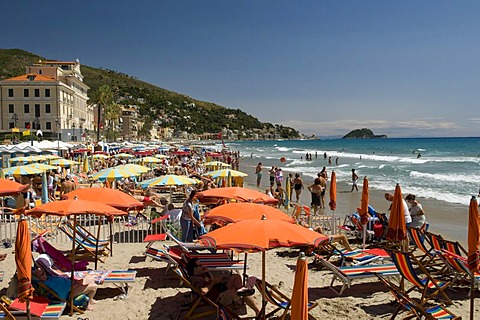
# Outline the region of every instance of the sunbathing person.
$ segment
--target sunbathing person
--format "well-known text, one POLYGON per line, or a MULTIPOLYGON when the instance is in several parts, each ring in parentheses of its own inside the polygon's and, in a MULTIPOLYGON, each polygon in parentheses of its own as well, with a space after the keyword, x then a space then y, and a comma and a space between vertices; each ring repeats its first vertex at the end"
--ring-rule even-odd
MULTIPOLYGON (((332 242, 335 242, 340 244, 345 248, 350 251, 354 250, 353 249, 350 245, 348 241, 348 238, 343 234, 337 234, 329 236, 332 242)), ((324 234, 322 226, 318 226, 314 228, 314 231, 319 233, 324 234)))
POLYGON ((52 276, 47 274, 46 271, 41 268, 37 268, 32 272, 32 276, 43 283, 57 294, 61 298, 66 301, 70 296, 71 293, 74 298, 84 293, 89 299, 86 308, 88 310, 95 310, 90 306, 96 302, 93 299, 97 290, 97 286, 94 281, 94 280, 86 277, 82 280, 75 280, 73 289, 70 293, 71 282, 70 284, 70 279, 59 276, 52 276))
POLYGON ((239 274, 229 274, 225 276, 214 277, 208 269, 200 264, 199 258, 192 258, 187 263, 186 268, 190 282, 203 294, 212 300, 222 305, 227 306, 236 303, 240 300, 242 295, 246 304, 258 315, 260 311, 251 296, 254 292, 253 287, 257 278, 248 281, 247 288, 243 287, 242 280, 239 274))

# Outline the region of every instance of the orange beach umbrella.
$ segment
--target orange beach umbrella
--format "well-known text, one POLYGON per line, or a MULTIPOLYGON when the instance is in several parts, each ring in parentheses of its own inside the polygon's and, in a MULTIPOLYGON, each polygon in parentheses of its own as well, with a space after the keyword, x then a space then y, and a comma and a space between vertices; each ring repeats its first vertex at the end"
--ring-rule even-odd
POLYGON ((332 211, 336 210, 336 197, 337 193, 336 188, 336 172, 334 171, 332 171, 329 194, 330 199, 329 206, 332 211))
POLYGON ((362 192, 361 199, 361 209, 360 213, 361 221, 360 221, 362 225, 365 225, 368 221, 368 212, 369 192, 368 178, 365 176, 363 180, 362 192))
POLYGON ((304 253, 302 251, 297 261, 295 275, 295 280, 292 293, 291 302, 291 319, 308 319, 308 264, 304 253))
POLYGON ((123 211, 141 209, 143 208, 143 204, 130 195, 127 194, 116 189, 105 188, 95 187, 90 188, 83 188, 77 189, 71 192, 64 195, 63 197, 67 199, 74 199, 75 195, 79 200, 85 200, 103 203, 123 211))
POLYGON ((206 202, 213 199, 236 199, 237 201, 248 202, 258 202, 268 204, 277 204, 278 200, 270 197, 267 195, 258 191, 246 188, 240 187, 226 187, 222 188, 215 188, 200 192, 197 194, 197 198, 202 202, 206 202))
POLYGON ((32 274, 32 257, 31 250, 30 233, 26 219, 22 218, 19 222, 17 230, 15 245, 15 260, 17 268, 18 286, 18 298, 22 303, 32 298, 33 292, 34 290, 31 284, 32 274))
POLYGON ((5 196, 14 195, 24 191, 29 188, 29 185, 23 185, 12 180, 0 178, 0 196, 5 196))
POLYGON ((474 319, 474 301, 475 293, 474 295, 475 283, 474 276, 475 272, 479 272, 480 268, 480 226, 478 206, 477 200, 474 195, 470 202, 469 211, 468 234, 468 264, 469 268, 472 273, 470 298, 471 296, 470 307, 470 319, 474 319))
POLYGON ((268 220, 278 220, 295 223, 294 219, 278 209, 270 206, 253 203, 229 203, 217 207, 211 210, 204 215, 204 222, 207 224, 215 222, 219 222, 223 224, 231 223, 243 220, 260 220, 264 214, 268 220))
POLYGON ((404 210, 402 195, 400 186, 401 185, 397 184, 395 189, 394 198, 391 206, 390 213, 390 219, 387 234, 387 240, 393 242, 398 242, 403 240, 407 237, 406 230, 406 224, 404 210))

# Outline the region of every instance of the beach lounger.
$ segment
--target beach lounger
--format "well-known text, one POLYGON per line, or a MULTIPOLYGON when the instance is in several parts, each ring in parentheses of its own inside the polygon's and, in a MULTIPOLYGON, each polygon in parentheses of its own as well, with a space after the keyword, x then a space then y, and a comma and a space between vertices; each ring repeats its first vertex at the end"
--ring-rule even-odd
MULTIPOLYGON (((442 250, 439 254, 440 256, 445 262, 449 269, 452 273, 454 277, 452 281, 452 285, 460 280, 464 280, 468 281, 468 285, 470 285, 472 274, 468 267, 468 263, 467 259, 454 253, 450 252, 446 250, 442 250)), ((477 289, 480 289, 480 273, 474 273, 474 282, 477 289)))
POLYGON ((169 238, 173 241, 186 252, 190 251, 209 250, 214 249, 214 247, 210 247, 204 246, 198 243, 190 242, 192 243, 184 242, 183 242, 172 234, 169 230, 166 233, 168 237, 169 238))
POLYGON ((444 239, 443 238, 444 246, 445 250, 449 252, 453 253, 461 257, 468 257, 468 254, 466 249, 457 241, 452 241, 444 239))
POLYGON ((421 263, 409 252, 404 252, 397 250, 387 249, 387 251, 390 255, 392 260, 398 269, 403 279, 405 279, 413 285, 409 290, 405 291, 405 295, 414 290, 418 290, 422 296, 420 302, 421 306, 424 304, 430 299, 441 295, 447 304, 452 304, 451 300, 445 292, 445 289, 450 285, 450 281, 435 280, 421 263), (424 275, 424 277, 420 277, 417 270, 424 275))
MULTIPOLYGON (((49 243, 44 237, 40 235, 32 240, 32 244, 35 251, 41 254, 44 253, 48 254, 52 259, 55 266, 59 269, 63 271, 71 271, 72 264, 70 259, 64 255, 61 251, 58 250, 49 243)), ((83 260, 84 261, 79 261, 75 263, 74 267, 76 271, 86 270, 89 261, 83 260)))
POLYGON ((346 262, 350 262, 355 265, 360 265, 369 264, 375 262, 382 261, 390 258, 388 254, 385 250, 381 249, 362 249, 352 250, 340 249, 336 247, 330 239, 319 244, 319 245, 314 251, 323 257, 327 260, 334 256, 340 257, 339 258, 338 266, 344 266, 346 262))
POLYGON ((333 277, 331 282, 329 288, 338 295, 342 294, 346 288, 350 288, 351 282, 355 279, 361 279, 375 277, 375 274, 379 274, 388 277, 394 276, 399 277, 399 272, 395 264, 377 264, 358 266, 354 266, 338 267, 329 262, 319 255, 315 254, 316 257, 321 264, 327 269, 333 273, 333 277), (334 283, 337 279, 342 282, 342 286, 340 290, 336 290, 333 286, 334 283))
POLYGON ((414 249, 418 249, 421 253, 420 255, 416 255, 415 258, 419 260, 425 267, 431 267, 439 266, 443 267, 443 263, 437 253, 437 250, 435 250, 428 240, 424 232, 417 228, 408 228, 408 232, 410 239, 414 244, 414 249))
POLYGON ((392 320, 397 318, 398 313, 400 312, 402 308, 407 311, 406 316, 402 319, 410 319, 414 318, 421 319, 427 319, 431 320, 436 319, 461 319, 461 317, 457 316, 443 306, 438 304, 428 307, 423 306, 413 299, 408 296, 401 288, 389 281, 385 278, 383 276, 377 275, 379 279, 390 291, 396 300, 400 305, 394 313, 391 318, 392 320))
MULTIPOLYGON (((33 314, 31 315, 31 319, 34 320, 40 319, 43 320, 48 320, 59 319, 62 315, 66 307, 66 302, 58 302, 50 301, 50 302, 41 315, 38 316, 33 314)), ((25 311, 17 310, 7 310, 13 318, 10 319, 27 319, 27 314, 25 311)), ((8 314, 3 311, 0 311, 0 319, 9 319, 8 314)))
MULTIPOLYGON (((268 319, 279 311, 283 311, 282 315, 280 319, 285 319, 287 315, 289 310, 291 310, 291 299, 286 295, 276 288, 267 282, 265 286, 265 292, 263 291, 263 287, 262 280, 257 279, 255 286, 260 293, 266 297, 267 302, 273 305, 275 309, 264 316, 268 319)), ((308 312, 317 306, 318 306, 318 302, 308 302, 308 312)), ((309 319, 315 319, 314 317, 309 314, 309 319)))
POLYGON ((98 248, 98 257, 96 254, 97 250, 97 246, 77 233, 74 240, 72 229, 66 225, 62 225, 59 229, 65 233, 70 240, 75 241, 76 246, 74 251, 76 255, 77 253, 82 254, 82 253, 88 257, 95 259, 103 263, 105 262, 105 258, 102 258, 102 256, 108 256, 109 252, 108 245, 103 245, 99 243, 98 248))

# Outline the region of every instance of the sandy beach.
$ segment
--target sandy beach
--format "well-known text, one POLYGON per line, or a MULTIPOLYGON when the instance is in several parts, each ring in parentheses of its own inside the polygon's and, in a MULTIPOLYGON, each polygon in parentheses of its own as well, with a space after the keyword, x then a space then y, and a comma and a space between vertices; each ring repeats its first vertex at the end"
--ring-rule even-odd
MULTIPOLYGON (((129 243, 125 244, 114 244, 114 256, 107 259, 105 264, 100 264, 99 269, 109 270, 116 269, 124 270, 128 269, 137 271, 135 283, 130 286, 128 300, 113 300, 121 291, 113 286, 100 286, 97 292, 95 310, 71 317, 64 315, 61 319, 182 319, 189 301, 189 289, 182 285, 171 270, 166 272, 166 263, 155 261, 144 256, 145 243, 129 243)), ((393 298, 384 286, 374 279, 354 281, 352 287, 345 290, 342 296, 338 296, 329 289, 332 273, 325 270, 319 270, 319 266, 312 264, 313 257, 308 257, 309 264, 309 299, 320 303, 311 313, 316 319, 388 319, 397 307, 392 302, 393 298)), ((468 208, 461 208, 442 203, 420 199, 426 209, 431 226, 431 230, 442 234, 447 238, 466 242, 468 208)), ((266 273, 268 282, 279 287, 289 297, 292 292, 296 259, 299 253, 298 249, 280 248, 266 252, 266 273)), ((337 213, 342 216, 354 212, 360 203, 361 192, 350 192, 350 185, 340 183, 338 196, 337 213)), ((464 286, 446 291, 454 303, 449 309, 458 315, 467 317, 469 308, 468 288, 464 286)), ((9 282, 15 271, 14 252, 10 249, 0 249, 0 253, 8 253, 6 260, 0 263, 4 276, 2 294, 4 294, 9 282)), ((261 253, 253 253, 248 256, 249 275, 261 277, 261 253)), ((370 190, 371 203, 378 211, 385 212, 388 206, 381 191, 370 190)), ((244 159, 239 169, 249 174, 246 182, 248 187, 253 188, 255 159, 244 159)), ((301 203, 306 204, 310 201, 307 190, 302 193, 301 203)), ((269 180, 265 170, 261 189, 266 189, 269 180)), ((254 296, 257 305, 261 305, 261 296, 257 291, 254 296)), ((172 245, 170 241, 156 243, 155 247, 162 248, 163 244, 172 245)), ((480 314, 480 306, 477 301, 476 314, 480 314)), ((253 312, 247 308, 246 315, 252 316, 253 312)), ((65 244, 61 249, 68 249, 70 244, 65 244)), ((271 164, 263 163, 266 169, 271 164)), ((272 310, 272 305, 268 305, 268 310, 272 310)))

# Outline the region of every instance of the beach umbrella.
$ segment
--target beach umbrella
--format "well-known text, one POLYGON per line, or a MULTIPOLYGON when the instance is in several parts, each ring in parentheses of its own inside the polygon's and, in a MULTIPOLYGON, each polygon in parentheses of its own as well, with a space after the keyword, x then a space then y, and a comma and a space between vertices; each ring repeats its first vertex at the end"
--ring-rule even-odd
POLYGON ((82 172, 88 174, 90 170, 90 166, 89 164, 88 157, 89 156, 85 155, 83 161, 82 168, 82 172))
POLYGON ((390 219, 388 228, 387 233, 387 240, 393 242, 398 242, 402 241, 407 238, 406 229, 406 225, 402 195, 400 186, 401 185, 397 184, 395 189, 394 198, 391 206, 390 213, 390 219))
POLYGON ((115 167, 112 167, 105 169, 98 172, 94 174, 90 175, 90 179, 94 180, 98 180, 102 182, 106 181, 110 182, 130 177, 137 175, 137 173, 131 170, 124 169, 120 169, 115 167))
POLYGON ((38 163, 33 163, 26 166, 29 167, 40 170, 44 172, 46 171, 57 170, 57 167, 46 164, 38 163))
POLYGON ((122 159, 130 159, 134 158, 134 156, 130 154, 126 153, 121 153, 114 155, 115 158, 122 159))
MULTIPOLYGON (((214 247, 218 249, 234 249, 239 251, 254 252, 262 251, 262 280, 263 292, 265 292, 265 251, 276 247, 307 246, 317 246, 321 242, 329 238, 325 235, 315 232, 299 225, 283 221, 273 220, 267 220, 265 216, 261 219, 255 220, 244 220, 234 223, 228 225, 210 232, 202 236, 198 239, 201 244, 208 247, 214 247)), ((263 318, 266 304, 266 298, 263 294, 262 299, 262 304, 263 318)))
POLYGON ((292 190, 291 185, 292 184, 291 179, 289 176, 286 180, 285 178, 285 198, 284 202, 285 208, 287 209, 287 213, 290 207, 291 197, 292 190))
POLYGON ((143 181, 140 184, 141 188, 145 189, 150 187, 159 186, 173 186, 192 185, 197 184, 197 180, 193 179, 190 178, 186 176, 176 175, 167 175, 163 176, 157 177, 143 181))
POLYGON ((232 165, 219 161, 212 161, 205 163, 205 166, 209 168, 230 168, 231 166, 232 165))
POLYGON ((5 175, 7 175, 17 177, 25 175, 33 175, 40 174, 43 172, 42 170, 27 166, 13 166, 15 167, 11 167, 3 169, 4 176, 5 175))
POLYGON ((468 266, 471 272, 471 281, 470 304, 470 319, 474 319, 474 304, 475 292, 474 294, 475 286, 475 273, 478 273, 480 269, 480 224, 478 206, 477 200, 475 196, 472 196, 469 207, 468 234, 468 266))
POLYGON ((197 198, 201 202, 209 202, 214 201, 216 202, 220 199, 224 200, 228 200, 235 199, 236 201, 247 202, 262 203, 272 205, 277 204, 278 200, 258 191, 246 188, 238 187, 228 187, 224 188, 215 188, 207 190, 197 193, 197 198))
POLYGON ((28 157, 31 158, 33 162, 43 162, 47 160, 47 158, 43 155, 36 155, 28 157))
POLYGON ((133 164, 126 164, 124 165, 120 165, 116 167, 118 168, 125 169, 136 172, 140 175, 141 174, 146 173, 152 170, 152 169, 141 165, 133 164))
POLYGON ((47 161, 49 160, 53 160, 58 159, 61 157, 57 155, 48 154, 50 155, 42 155, 47 161))
POLYGON ((365 249, 366 241, 366 234, 368 219, 368 211, 369 193, 369 189, 367 176, 364 176, 362 190, 360 212, 359 211, 360 217, 360 222, 363 226, 363 249, 365 249))
POLYGON ((308 319, 308 263, 306 259, 305 254, 301 252, 296 264, 295 279, 292 293, 291 302, 291 319, 308 319))
POLYGON ((0 196, 4 197, 5 196, 15 195, 27 190, 30 186, 28 184, 24 185, 16 182, 12 180, 0 178, 0 196))
POLYGON ((63 168, 69 168, 70 166, 78 164, 77 162, 70 160, 62 158, 54 160, 53 159, 50 163, 50 164, 55 166, 59 166, 63 168))
POLYGON ((247 174, 236 170, 228 169, 221 169, 219 170, 213 171, 205 173, 204 175, 209 176, 214 179, 217 178, 239 177, 244 177, 249 175, 247 174))
POLYGON ((91 155, 92 159, 108 159, 109 157, 109 156, 104 154, 98 153, 100 154, 95 154, 91 155))
POLYGON ((208 224, 218 222, 225 224, 236 222, 243 220, 258 220, 265 216, 269 220, 279 220, 292 223, 296 223, 294 219, 277 208, 261 204, 251 203, 228 203, 212 209, 205 214, 203 218, 205 223, 208 224))
POLYGON ((155 163, 160 163, 164 162, 160 159, 155 157, 143 157, 145 158, 141 158, 141 162, 144 163, 150 163, 148 164, 155 163))
POLYGON ((143 204, 130 195, 115 189, 96 187, 90 188, 80 188, 66 194, 62 196, 62 198, 69 199, 73 199, 76 197, 80 200, 85 200, 98 202, 106 204, 120 210, 125 211, 134 210, 138 210, 143 208, 143 204))
POLYGON ((15 243, 15 259, 18 283, 18 298, 20 302, 26 302, 27 312, 27 318, 30 318, 30 308, 29 301, 33 296, 33 287, 31 283, 32 275, 32 258, 30 236, 30 232, 26 218, 22 215, 18 225, 15 243))
MULTIPOLYGON (((112 217, 116 215, 126 215, 125 212, 102 203, 91 201, 75 199, 65 200, 50 202, 27 211, 26 214, 34 216, 38 218, 44 214, 48 215, 63 216, 73 216, 74 225, 72 238, 75 239, 76 235, 77 215, 86 214, 92 214, 102 216, 112 217)), ((73 290, 74 281, 75 249, 75 241, 72 239, 71 263, 72 261, 71 274, 71 286, 70 291, 73 290)), ((70 304, 71 306, 70 315, 73 315, 73 295, 70 295, 70 304)), ((96 246, 97 248, 96 257, 98 254, 98 233, 96 246)), ((97 266, 97 259, 95 259, 95 269, 97 266)), ((100 232, 100 223, 98 229, 100 232)))
POLYGON ((333 232, 335 232, 336 228, 336 220, 335 216, 336 204, 336 197, 337 193, 336 186, 336 173, 333 169, 331 176, 330 182, 329 199, 330 197, 329 206, 332 211, 333 227, 332 233, 333 232))
POLYGON ((169 158, 169 156, 162 154, 155 154, 154 157, 157 158, 162 159, 169 158))
POLYGON ((17 157, 9 159, 9 162, 12 164, 22 165, 23 164, 28 164, 34 162, 35 162, 35 160, 28 156, 29 157, 17 157))

